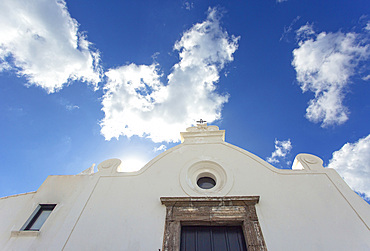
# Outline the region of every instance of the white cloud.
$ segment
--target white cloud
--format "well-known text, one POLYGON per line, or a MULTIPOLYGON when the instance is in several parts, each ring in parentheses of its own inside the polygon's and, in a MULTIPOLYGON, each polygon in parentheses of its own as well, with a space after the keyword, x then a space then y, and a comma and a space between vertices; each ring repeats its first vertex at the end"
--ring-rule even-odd
POLYGON ((290 34, 293 29, 293 27, 297 21, 302 17, 298 16, 297 17, 293 19, 293 20, 288 27, 286 26, 284 26, 284 31, 279 40, 281 41, 282 39, 286 38, 287 35, 290 34))
POLYGON ((59 104, 65 107, 66 110, 71 111, 76 109, 80 109, 81 108, 77 105, 73 104, 69 101, 63 98, 59 98, 58 101, 59 104))
POLYGON ((366 81, 370 80, 370 74, 362 78, 365 82, 366 81))
POLYGON ((160 151, 166 151, 167 147, 166 146, 162 144, 163 145, 161 145, 158 147, 154 147, 153 151, 155 152, 160 151))
POLYGON ((66 105, 66 109, 69 111, 76 110, 74 109, 79 109, 80 107, 76 105, 66 105))
POLYGON ((275 140, 275 150, 276 151, 272 152, 271 157, 268 157, 267 160, 268 162, 273 163, 279 163, 282 158, 283 160, 290 151, 291 151, 292 147, 292 145, 290 139, 284 141, 280 141, 276 139, 275 140))
POLYGON ((64 0, 1 0, 0 5, 0 71, 13 69, 21 76, 25 76, 30 84, 39 86, 45 89, 50 93, 60 90, 63 86, 72 80, 80 80, 96 85, 100 80, 100 68, 99 64, 100 58, 99 52, 90 50, 91 43, 87 41, 86 37, 78 31, 78 24, 76 20, 71 17, 68 11, 64 0))
POLYGON ((276 0, 277 3, 281 3, 286 1, 288 0, 276 0))
POLYGON ((360 139, 354 143, 347 143, 339 150, 333 153, 333 156, 329 163, 328 168, 334 168, 343 178, 352 189, 356 191, 365 194, 366 198, 370 198, 370 134, 368 136, 360 139))
POLYGON ((345 33, 339 31, 335 33, 324 33, 316 34, 313 30, 312 25, 306 24, 297 31, 297 35, 299 40, 299 47, 292 51, 294 58, 292 63, 297 73, 297 79, 303 92, 310 91, 314 93, 315 97, 309 102, 309 106, 306 110, 306 118, 311 121, 317 123, 322 123, 322 127, 343 123, 348 120, 349 110, 342 104, 350 81, 350 78, 356 74, 356 68, 360 61, 366 60, 369 56, 369 45, 366 45, 362 35, 353 32, 345 33))
POLYGON ((369 20, 364 28, 365 30, 370 31, 370 22, 369 20))
POLYGON ((192 10, 190 9, 194 8, 194 4, 195 3, 191 2, 185 1, 187 2, 184 2, 185 9, 188 10, 192 10))
POLYGON ((315 34, 315 31, 313 29, 313 24, 311 24, 307 23, 307 24, 302 26, 296 31, 297 37, 300 41, 306 40, 307 39, 311 36, 315 34))
POLYGON ((108 81, 105 87, 106 92, 103 98, 102 103, 105 116, 101 123, 101 132, 107 140, 122 135, 129 137, 136 135, 149 138, 156 142, 175 142, 179 140, 179 132, 194 123, 195 119, 202 118, 210 122, 220 119, 222 106, 229 99, 227 94, 220 95, 216 91, 216 84, 219 80, 219 73, 225 64, 233 60, 233 53, 237 50, 239 37, 230 36, 220 26, 218 13, 216 9, 210 9, 207 18, 204 22, 196 24, 184 33, 181 39, 175 43, 174 48, 179 54, 180 61, 173 66, 172 71, 167 77, 168 81, 165 85, 160 79, 159 65, 155 64, 149 65, 140 65, 130 64, 114 69, 110 69, 106 74, 108 81))

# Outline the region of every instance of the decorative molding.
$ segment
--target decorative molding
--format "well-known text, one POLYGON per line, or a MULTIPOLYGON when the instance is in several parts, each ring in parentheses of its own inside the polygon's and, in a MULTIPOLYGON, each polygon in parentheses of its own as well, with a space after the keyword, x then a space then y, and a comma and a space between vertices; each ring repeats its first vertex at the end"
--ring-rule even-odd
POLYGON ((312 170, 321 171, 324 169, 323 164, 323 160, 320 158, 314 155, 310 154, 305 154, 301 153, 303 154, 299 154, 295 157, 292 168, 294 170, 312 170))
POLYGON ((95 164, 96 163, 92 164, 93 165, 80 173, 77 175, 89 175, 94 174, 94 170, 95 164))
POLYGON ((109 171, 108 170, 112 173, 116 173, 118 168, 120 167, 121 163, 122 163, 120 159, 115 159, 115 158, 113 159, 109 159, 102 162, 97 167, 99 172, 105 171, 105 170, 109 171))
POLYGON ((225 140, 225 130, 221 130, 216 126, 209 126, 206 124, 197 124, 197 126, 195 127, 190 127, 186 129, 186 132, 182 132, 180 133, 181 137, 181 142, 184 143, 192 143, 190 144, 199 143, 213 143, 224 142, 225 140))
POLYGON ((162 204, 166 206, 166 217, 165 230, 163 242, 163 251, 174 251, 179 250, 180 246, 181 226, 194 225, 200 225, 204 226, 209 225, 239 225, 242 227, 248 250, 256 251, 267 250, 266 246, 259 223, 255 207, 259 200, 259 196, 231 196, 227 197, 160 197, 162 204))

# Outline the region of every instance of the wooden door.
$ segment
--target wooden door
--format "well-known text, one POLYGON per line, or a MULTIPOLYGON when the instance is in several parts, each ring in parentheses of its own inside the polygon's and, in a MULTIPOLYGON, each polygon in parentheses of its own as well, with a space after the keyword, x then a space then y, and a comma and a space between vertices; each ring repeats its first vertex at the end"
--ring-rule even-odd
POLYGON ((180 251, 245 251, 247 250, 245 241, 241 226, 183 226, 181 229, 181 236, 180 251))

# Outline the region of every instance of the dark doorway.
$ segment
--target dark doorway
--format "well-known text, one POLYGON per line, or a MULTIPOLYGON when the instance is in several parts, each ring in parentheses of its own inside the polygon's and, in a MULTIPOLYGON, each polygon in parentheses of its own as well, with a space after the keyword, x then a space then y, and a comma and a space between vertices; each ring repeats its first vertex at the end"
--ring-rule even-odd
POLYGON ((181 236, 180 251, 245 251, 247 250, 245 241, 242 229, 240 226, 181 226, 181 236))

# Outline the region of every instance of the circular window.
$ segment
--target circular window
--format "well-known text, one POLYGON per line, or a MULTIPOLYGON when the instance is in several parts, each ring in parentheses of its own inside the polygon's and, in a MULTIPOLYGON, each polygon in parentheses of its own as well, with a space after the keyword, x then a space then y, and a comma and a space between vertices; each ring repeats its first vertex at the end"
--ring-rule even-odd
POLYGON ((183 167, 180 174, 180 182, 181 186, 187 194, 192 196, 196 196, 200 194, 205 195, 226 195, 230 190, 233 184, 233 177, 232 173, 228 170, 224 169, 221 165, 213 161, 207 160, 198 161, 191 163, 191 162, 183 167))
POLYGON ((213 178, 209 177, 202 177, 197 180, 197 184, 200 188, 205 189, 209 189, 213 188, 216 184, 216 182, 213 178))

